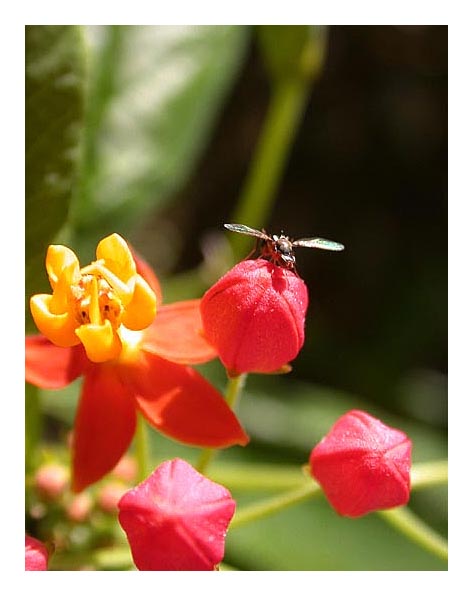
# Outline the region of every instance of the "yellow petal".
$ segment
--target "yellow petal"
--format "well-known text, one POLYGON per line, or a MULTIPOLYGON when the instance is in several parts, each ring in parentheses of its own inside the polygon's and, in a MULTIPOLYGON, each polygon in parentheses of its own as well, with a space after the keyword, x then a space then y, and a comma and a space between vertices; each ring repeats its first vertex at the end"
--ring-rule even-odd
POLYGON ((110 321, 106 320, 102 325, 90 324, 83 325, 76 329, 75 333, 82 343, 90 360, 94 362, 103 362, 117 358, 120 354, 122 347, 121 342, 117 334, 113 329, 110 321))
POLYGON ((122 318, 122 324, 128 329, 136 331, 144 329, 152 323, 156 315, 157 303, 156 296, 154 292, 143 278, 139 275, 136 276, 135 290, 131 301, 126 308, 122 318))
POLYGON ((30 308, 35 323, 41 333, 53 343, 61 347, 68 347, 79 344, 79 341, 75 333, 75 329, 77 326, 77 321, 68 311, 61 314, 56 314, 52 312, 50 306, 53 299, 53 295, 39 294, 30 298, 30 308))
POLYGON ((54 289, 59 279, 65 270, 67 269, 69 278, 68 280, 69 284, 75 281, 74 277, 78 278, 80 274, 79 271, 80 267, 77 257, 73 251, 65 246, 61 245, 49 245, 46 257, 46 268, 52 288, 54 289))

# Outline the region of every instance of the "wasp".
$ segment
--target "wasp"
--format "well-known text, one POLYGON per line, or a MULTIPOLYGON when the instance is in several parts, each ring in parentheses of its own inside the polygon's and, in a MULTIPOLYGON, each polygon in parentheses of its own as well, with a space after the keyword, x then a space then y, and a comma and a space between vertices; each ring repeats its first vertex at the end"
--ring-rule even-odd
POLYGON ((270 261, 275 264, 291 270, 295 269, 295 256, 293 252, 293 247, 299 247, 316 248, 334 251, 340 251, 344 249, 344 245, 333 241, 322 238, 304 238, 292 240, 282 232, 278 235, 269 236, 264 230, 261 231, 242 224, 224 224, 225 228, 231 231, 255 237, 262 241, 260 256, 270 261))

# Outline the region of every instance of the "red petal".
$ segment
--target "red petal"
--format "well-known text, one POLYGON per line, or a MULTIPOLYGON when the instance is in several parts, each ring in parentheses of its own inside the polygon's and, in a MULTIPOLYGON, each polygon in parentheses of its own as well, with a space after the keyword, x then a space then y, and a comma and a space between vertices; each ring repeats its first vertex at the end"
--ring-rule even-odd
POLYGON ((134 562, 139 570, 210 571, 223 559, 225 537, 229 523, 234 513, 236 504, 226 488, 204 477, 185 461, 178 459, 162 463, 152 475, 137 487, 127 492, 119 501, 119 521, 126 533, 132 552, 134 562))
POLYGON ((130 247, 135 261, 137 273, 142 276, 144 280, 148 283, 152 290, 155 292, 157 304, 158 307, 162 304, 162 293, 160 284, 158 279, 153 270, 146 260, 141 257, 134 249, 130 247))
POLYGON ((58 389, 67 385, 79 376, 83 374, 89 363, 81 344, 66 348, 57 346, 41 335, 25 337, 25 352, 26 360, 25 375, 28 382, 45 389, 58 389))
POLYGON ((114 468, 128 447, 133 437, 136 423, 136 407, 128 387, 120 380, 118 367, 103 365, 96 365, 86 375, 74 426, 73 451, 73 491, 78 492, 101 478, 114 468))
POLYGON ((136 399, 139 407, 151 424, 165 434, 181 442, 197 446, 221 448, 237 444, 245 445, 249 439, 238 420, 221 395, 196 371, 189 367, 170 362, 150 353, 142 352, 140 361, 135 365, 128 365, 127 376, 128 380, 134 386, 136 399))
POLYGON ((200 309, 200 299, 195 300, 181 301, 160 307, 155 320, 145 333, 143 343, 143 349, 173 362, 184 364, 196 364, 210 361, 217 356, 217 352, 207 341, 203 336, 200 309))

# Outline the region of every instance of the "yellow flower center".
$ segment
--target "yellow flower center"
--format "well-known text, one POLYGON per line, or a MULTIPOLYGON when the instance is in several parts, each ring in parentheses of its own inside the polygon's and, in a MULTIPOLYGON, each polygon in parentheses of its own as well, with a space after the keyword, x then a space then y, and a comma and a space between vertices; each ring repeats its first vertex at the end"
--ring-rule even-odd
POLYGON ((150 325, 156 315, 156 296, 144 279, 137 272, 133 257, 125 241, 118 234, 113 234, 100 242, 97 248, 97 260, 81 269, 76 255, 66 247, 55 244, 49 247, 46 259, 46 267, 53 291, 52 295, 36 295, 31 298, 30 304, 33 317, 40 331, 56 345, 67 347, 82 343, 90 360, 98 363, 117 358, 124 347, 121 332, 126 329, 136 331, 144 329, 150 325))

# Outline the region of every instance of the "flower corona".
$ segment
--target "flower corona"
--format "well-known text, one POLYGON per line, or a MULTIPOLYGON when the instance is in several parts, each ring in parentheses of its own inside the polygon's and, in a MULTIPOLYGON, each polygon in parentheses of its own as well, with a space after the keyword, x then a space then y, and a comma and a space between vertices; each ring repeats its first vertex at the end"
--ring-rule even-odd
POLYGON ((40 332, 53 343, 61 347, 70 347, 82 343, 89 359, 94 362, 102 362, 118 358, 122 349, 121 332, 123 328, 136 331, 144 329, 152 323, 156 314, 156 296, 146 281, 137 272, 133 256, 124 239, 117 234, 112 234, 99 242, 96 252, 97 260, 85 267, 80 268, 78 259, 72 250, 62 245, 51 245, 47 250, 46 267, 53 295, 41 294, 33 296, 30 301, 32 316, 40 332))

